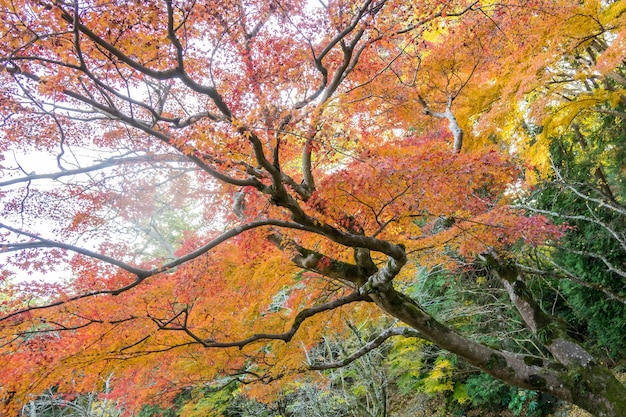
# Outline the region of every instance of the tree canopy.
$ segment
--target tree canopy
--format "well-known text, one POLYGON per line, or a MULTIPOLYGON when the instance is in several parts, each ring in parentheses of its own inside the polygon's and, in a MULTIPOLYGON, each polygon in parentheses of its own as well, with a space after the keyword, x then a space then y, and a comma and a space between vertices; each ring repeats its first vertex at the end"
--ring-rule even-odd
MULTIPOLYGON (((236 382, 247 385, 250 396, 268 398, 309 371, 342 367, 391 339, 433 343, 508 385, 545 392, 603 417, 626 414, 626 389, 544 300, 533 289, 529 278, 547 269, 533 261, 542 256, 559 262, 558 274, 578 291, 590 290, 624 312, 624 215, 624 124, 626 101, 626 5, 620 1, 526 0, 517 2, 368 0, 315 2, 298 0, 158 1, 23 1, 2 1, 1 40, 0 243, 2 290, 0 309, 0 403, 4 415, 16 414, 28 401, 54 387, 55 392, 91 392, 107 385, 107 398, 118 398, 129 415, 147 404, 167 405, 185 389, 236 382), (442 287, 460 276, 482 285, 486 276, 504 292, 533 342, 521 349, 504 340, 481 340, 481 330, 450 321, 411 290, 430 276, 423 271, 436 271, 442 287), (349 335, 350 323, 383 316, 395 318, 392 324, 343 357, 318 361, 311 357, 327 335, 349 335), (601 229, 610 243, 581 248, 568 233, 584 228, 579 222, 601 229), (579 271, 573 266, 577 256, 590 256, 608 276, 579 271), (567 199, 578 199, 578 209, 566 213, 567 199), (553 247, 563 241, 564 252, 556 257, 553 247), (603 136, 609 128, 621 134, 603 136)), ((624 336, 623 327, 616 326, 610 344, 624 336)))

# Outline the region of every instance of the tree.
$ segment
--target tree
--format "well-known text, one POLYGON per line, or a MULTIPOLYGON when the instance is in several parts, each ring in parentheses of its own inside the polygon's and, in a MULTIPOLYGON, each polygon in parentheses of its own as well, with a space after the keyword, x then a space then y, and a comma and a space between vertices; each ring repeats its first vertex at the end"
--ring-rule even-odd
MULTIPOLYGON (((502 65, 530 59, 537 50, 556 54, 571 36, 555 33, 555 22, 568 21, 589 4, 528 0, 519 5, 469 1, 429 2, 379 1, 312 3, 296 1, 165 2, 4 2, 2 10, 2 113, 3 117, 2 244, 7 267, 41 275, 62 264, 72 271, 66 281, 6 285, 11 298, 2 304, 1 394, 6 414, 14 412, 45 388, 92 390, 104 376, 114 375, 112 396, 119 396, 129 412, 150 401, 165 404, 183 389, 230 377, 253 386, 250 393, 269 398, 272 380, 287 381, 310 369, 303 354, 317 346, 324 332, 342 333, 342 316, 390 315, 405 323, 381 333, 372 343, 330 366, 341 366, 389 338, 419 335, 509 385, 543 391, 603 416, 619 416, 626 410, 625 388, 534 301, 511 251, 518 244, 538 244, 559 238, 563 231, 539 215, 529 217, 507 205, 523 172, 505 152, 487 144, 489 133, 505 134, 493 102, 517 104, 520 80, 509 74, 493 81, 502 65), (538 357, 480 343, 441 322, 401 289, 422 268, 470 269, 477 265, 497 278, 547 356, 538 357), (200 217, 172 259, 144 259, 125 230, 175 203, 200 217), (48 153, 54 169, 29 165, 23 155, 33 151, 48 153), (471 94, 487 83, 491 86, 472 107, 471 94), (494 123, 489 130, 472 130, 484 119, 494 123), (459 44, 459 34, 466 35, 467 45, 459 44), (175 199, 161 199, 169 189, 175 199), (437 126, 442 114, 449 124, 437 126), (439 55, 446 65, 433 65, 439 55)), ((604 32, 622 36, 619 25, 604 32)), ((611 59, 607 72, 621 63, 611 59)))
MULTIPOLYGON (((555 222, 567 222, 571 229, 559 243, 548 251, 543 250, 532 253, 536 259, 535 266, 541 266, 543 272, 556 278, 551 282, 559 288, 558 305, 559 314, 569 318, 568 322, 577 324, 578 331, 590 334, 587 341, 596 340, 589 347, 606 349, 612 359, 621 359, 626 351, 626 345, 623 337, 626 313, 626 300, 623 293, 623 280, 626 276, 622 261, 626 255, 626 240, 623 232, 626 218, 624 181, 619 169, 624 166, 625 123, 622 118, 597 113, 577 118, 572 131, 553 142, 551 152, 552 160, 555 166, 552 178, 526 207, 533 212, 539 212, 553 217, 555 222)), ((551 296, 557 295, 550 289, 551 296)))

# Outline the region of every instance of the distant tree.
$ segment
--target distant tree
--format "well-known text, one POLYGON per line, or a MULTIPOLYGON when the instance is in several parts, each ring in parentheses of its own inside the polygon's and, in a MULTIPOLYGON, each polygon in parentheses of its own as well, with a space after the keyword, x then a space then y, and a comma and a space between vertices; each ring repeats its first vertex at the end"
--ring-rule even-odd
POLYGON ((626 118, 595 114, 580 120, 586 126, 574 125, 572 131, 553 142, 551 155, 554 165, 554 176, 535 195, 534 203, 528 207, 531 211, 551 216, 556 223, 568 223, 570 230, 550 251, 537 251, 533 253, 536 263, 543 270, 545 279, 552 277, 550 287, 539 285, 540 289, 546 293, 544 302, 549 303, 571 324, 573 333, 586 334, 585 342, 596 349, 604 349, 612 359, 624 358, 626 354, 626 295, 624 291, 626 248, 626 186, 623 171, 626 161, 626 118))
POLYGON ((72 397, 57 393, 54 389, 48 390, 35 399, 30 400, 22 409, 21 414, 24 417, 117 417, 121 416, 122 412, 116 403, 105 397, 109 388, 109 380, 104 382, 104 391, 101 393, 90 393, 72 397))

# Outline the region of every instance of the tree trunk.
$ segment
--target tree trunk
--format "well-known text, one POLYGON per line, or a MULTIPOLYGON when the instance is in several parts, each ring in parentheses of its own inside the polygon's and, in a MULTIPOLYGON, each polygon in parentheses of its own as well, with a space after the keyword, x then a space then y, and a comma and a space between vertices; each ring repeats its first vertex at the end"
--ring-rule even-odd
MULTIPOLYGON (((526 287, 523 275, 517 266, 500 261, 495 254, 484 255, 483 259, 507 290, 509 297, 527 326, 553 356, 552 361, 512 352, 498 350, 481 344, 461 335, 432 317, 412 298, 394 289, 392 281, 407 261, 403 248, 398 246, 387 251, 390 256, 385 266, 374 272, 368 250, 355 250, 355 265, 335 260, 318 267, 322 255, 291 242, 289 243, 298 252, 291 260, 300 267, 315 270, 321 274, 351 282, 358 286, 360 295, 366 295, 383 310, 417 330, 423 338, 464 359, 481 370, 510 385, 548 393, 566 402, 575 404, 599 417, 626 417, 626 389, 608 369, 597 364, 592 356, 568 337, 560 322, 543 312, 526 287)), ((270 239, 280 248, 284 245, 282 238, 276 235, 270 239)))
POLYGON ((470 340, 437 321, 412 299, 392 288, 382 288, 369 294, 380 308, 419 331, 423 337, 444 349, 456 354, 483 371, 508 384, 522 388, 546 392, 564 401, 578 405, 598 417, 626 417, 626 389, 613 375, 609 370, 596 364, 583 349, 571 342, 553 340, 551 348, 560 352, 559 357, 555 357, 559 362, 567 358, 577 358, 582 357, 581 364, 575 365, 578 359, 572 359, 568 365, 506 351, 500 351, 470 340))

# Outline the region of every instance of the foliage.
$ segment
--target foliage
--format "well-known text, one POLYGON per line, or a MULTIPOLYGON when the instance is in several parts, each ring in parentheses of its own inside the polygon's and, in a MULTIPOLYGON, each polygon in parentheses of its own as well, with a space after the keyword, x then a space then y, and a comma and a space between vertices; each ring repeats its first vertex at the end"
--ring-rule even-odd
POLYGON ((554 398, 543 396, 539 393, 535 391, 523 390, 505 385, 486 374, 480 373, 469 377, 466 381, 465 388, 470 399, 472 406, 487 409, 496 410, 501 407, 510 408, 515 416, 523 415, 527 417, 538 417, 546 415, 554 411, 559 404, 554 398))
MULTIPOLYGON (((546 272, 517 264, 523 250, 547 255, 572 226, 549 222, 554 210, 511 205, 550 173, 548 149, 577 124, 593 159, 572 158, 583 166, 601 168, 605 181, 591 184, 614 199, 591 208, 592 223, 619 237, 624 223, 608 213, 623 210, 623 151, 602 152, 603 145, 622 146, 602 117, 625 118, 623 45, 626 38, 626 9, 622 1, 524 0, 518 4, 468 0, 408 2, 399 0, 329 1, 314 5, 303 0, 76 2, 2 1, 0 11, 0 119, 0 236, 2 291, 0 313, 0 411, 11 416, 48 388, 79 394, 102 390, 105 378, 113 374, 111 397, 128 413, 167 413, 176 407, 182 414, 271 412, 267 406, 232 398, 210 390, 224 380, 241 394, 275 405, 280 415, 289 411, 279 398, 292 388, 294 398, 312 397, 330 412, 343 412, 343 403, 379 415, 387 401, 388 373, 383 358, 365 354, 391 349, 388 365, 401 387, 466 401, 470 395, 455 370, 476 367, 512 387, 545 391, 607 417, 626 412, 625 388, 579 343, 528 288, 525 271, 546 272), (348 395, 326 397, 310 371, 324 371, 348 395), (588 378, 584 385, 568 377, 573 374, 588 378), (359 326, 387 323, 369 332, 359 326), (313 384, 295 389, 310 377, 313 384)), ((563 268, 569 280, 585 283, 620 301, 619 277, 597 278, 563 268)), ((565 237, 570 253, 589 251, 621 278, 618 253, 597 257, 610 243, 582 249, 565 237)), ((617 311, 617 307, 595 309, 572 288, 570 302, 581 306, 592 331, 607 319, 587 317, 617 311)), ((587 187, 568 189, 588 203, 598 199, 587 187)), ((619 326, 602 342, 618 350, 619 326)), ((532 395, 509 400, 516 410, 532 395)), ((556 214, 570 204, 556 199, 556 214)), ((586 240, 594 233, 578 225, 586 240)))
POLYGON ((509 388, 505 385, 486 374, 480 373, 480 374, 472 376, 468 378, 465 385, 468 395, 473 406, 484 407, 489 408, 496 407, 500 405, 507 405, 507 395, 509 392, 509 388))
POLYGON ((119 417, 122 413, 118 405, 107 398, 107 387, 103 393, 90 393, 78 396, 70 396, 57 393, 56 389, 52 388, 38 397, 29 401, 22 411, 22 416, 35 417, 119 417))
MULTIPOLYGON (((575 277, 576 281, 562 280, 552 283, 559 288, 559 296, 547 289, 547 293, 552 297, 557 297, 560 314, 576 326, 576 331, 587 335, 586 340, 590 343, 594 341, 614 358, 623 358, 626 351, 626 343, 624 339, 626 314, 623 286, 625 277, 622 261, 626 255, 626 249, 623 231, 626 226, 626 213, 623 209, 626 196, 624 177, 619 172, 625 161, 626 125, 623 119, 606 116, 582 119, 587 126, 584 130, 576 126, 572 131, 555 141, 551 152, 557 173, 554 179, 540 192, 536 208, 552 213, 556 222, 567 222, 572 228, 550 254, 550 263, 545 268, 554 268, 557 274, 565 274, 575 277)), ((546 302, 551 302, 546 296, 546 302)))

